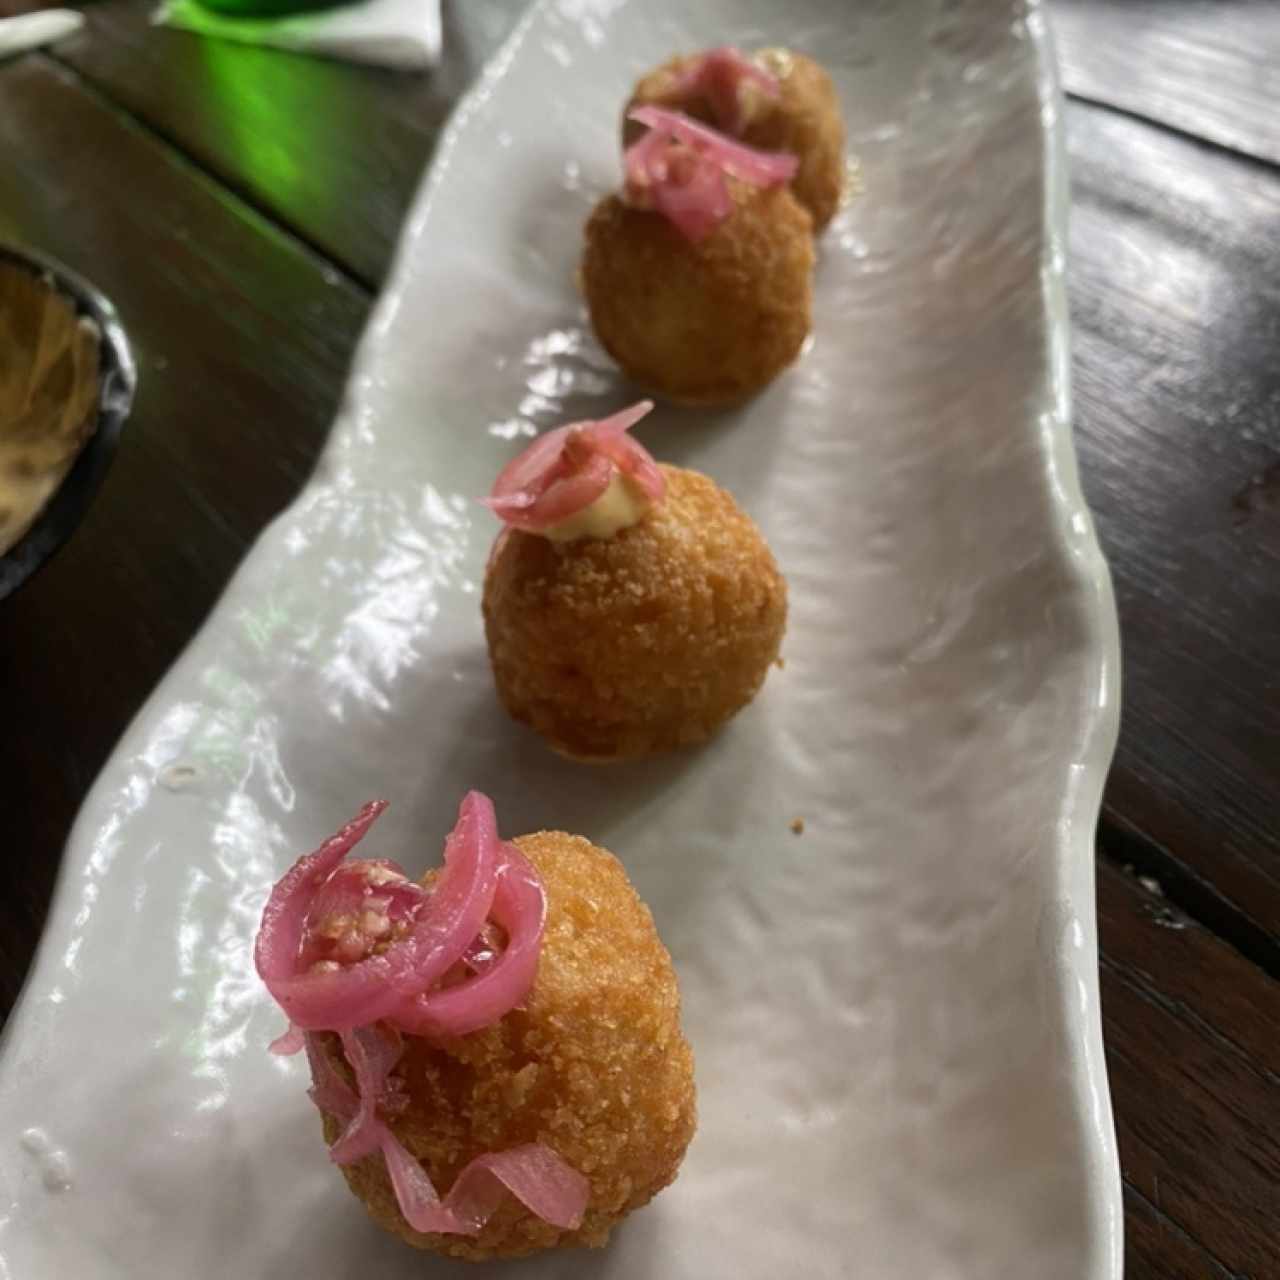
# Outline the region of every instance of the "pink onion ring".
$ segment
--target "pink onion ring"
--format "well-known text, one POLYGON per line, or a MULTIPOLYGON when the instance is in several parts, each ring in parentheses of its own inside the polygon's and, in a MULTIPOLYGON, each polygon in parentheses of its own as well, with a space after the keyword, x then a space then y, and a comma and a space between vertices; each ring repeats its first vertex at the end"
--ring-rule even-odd
POLYGON ((399 865, 383 858, 342 863, 331 874, 310 908, 299 964, 301 972, 324 960, 351 963, 364 958, 380 940, 385 942, 404 933, 422 911, 429 895, 420 885, 412 883, 399 865))
MULTIPOLYGON (((572 1230, 579 1226, 590 1194, 590 1183, 546 1144, 532 1143, 475 1157, 459 1174, 440 1208, 440 1213, 450 1215, 459 1225, 452 1229, 465 1234, 477 1234, 497 1209, 505 1193, 510 1192, 534 1214, 560 1229, 572 1230)), ((410 1224, 419 1230, 444 1230, 448 1228, 419 1226, 410 1219, 410 1224)))
POLYGON ((421 887, 410 881, 404 870, 392 860, 378 858, 344 863, 335 868, 315 898, 309 913, 311 921, 324 916, 359 912, 365 908, 371 897, 386 898, 385 909, 398 918, 412 916, 420 907, 425 894, 421 887))
POLYGON ((636 207, 651 207, 669 219, 684 236, 698 244, 732 213, 735 205, 725 175, 756 187, 769 187, 790 181, 799 166, 794 155, 764 152, 746 146, 678 112, 652 106, 640 106, 629 111, 628 119, 648 126, 649 131, 625 151, 625 198, 636 207))
POLYGON ((445 841, 445 869, 435 884, 429 908, 410 940, 417 950, 412 967, 390 980, 402 996, 416 996, 441 977, 461 958, 484 925, 493 902, 501 854, 496 815, 490 798, 474 790, 464 795, 457 824, 445 841))
MULTIPOLYGON (((575 1230, 580 1224, 590 1195, 590 1182, 547 1145, 535 1143, 477 1157, 461 1170, 443 1204, 425 1171, 373 1109, 360 1146, 351 1145, 340 1160, 336 1154, 343 1137, 331 1149, 331 1155, 343 1164, 381 1148, 401 1212, 411 1227, 422 1232, 475 1235, 482 1229, 508 1190, 532 1212, 560 1229, 575 1230)), ((347 1134, 364 1110, 362 1102, 341 1077, 314 1037, 308 1034, 306 1046, 313 1080, 310 1094, 315 1105, 345 1124, 347 1134)))
POLYGON ((446 867, 407 936, 388 947, 384 952, 332 970, 296 971, 309 912, 338 862, 361 837, 386 805, 367 806, 356 820, 317 851, 297 864, 278 884, 267 905, 256 948, 257 971, 292 1023, 307 1030, 348 1030, 376 1021, 393 1012, 406 998, 424 991, 458 961, 485 922, 496 888, 499 846, 492 803, 473 791, 463 799, 457 827, 446 843, 446 867))
POLYGON ((313 1083, 308 1092, 317 1108, 330 1113, 346 1125, 355 1114, 359 1104, 355 1094, 337 1072, 331 1060, 323 1051, 316 1036, 310 1033, 304 1033, 305 1050, 313 1083))
MULTIPOLYGON (((734 212, 734 202, 723 172, 713 165, 698 160, 689 170, 688 175, 677 179, 672 176, 652 184, 651 197, 655 210, 664 216, 692 243, 700 243, 734 212)), ((655 138, 655 145, 665 150, 674 148, 676 156, 687 158, 689 153, 681 145, 655 132, 648 136, 655 138)), ((673 164, 666 172, 673 175, 679 171, 679 166, 673 164)))
POLYGON ((375 1027, 363 1027, 342 1034, 342 1041, 345 1054, 356 1076, 358 1102, 355 1112, 348 1121, 344 1131, 330 1148, 330 1157, 335 1163, 346 1164, 367 1156, 380 1147, 385 1128, 378 1116, 377 1109, 387 1095, 387 1083, 391 1070, 401 1056, 403 1047, 398 1036, 394 1036, 394 1042, 375 1027))
POLYGON ((268 1048, 271 1053, 281 1056, 290 1056, 296 1054, 304 1047, 305 1033, 301 1028, 290 1022, 285 1032, 271 1042, 268 1048))
POLYGON ((796 156, 781 152, 765 152, 736 141, 710 127, 681 113, 653 106, 639 106, 628 112, 628 118, 695 149, 723 171, 743 182, 760 187, 774 186, 790 181, 797 171, 799 162, 796 156))
POLYGON ((456 986, 427 993, 393 1015, 396 1026, 407 1033, 433 1038, 462 1036, 493 1023, 526 998, 534 983, 547 909, 545 891, 536 872, 513 844, 503 844, 503 861, 491 916, 509 934, 505 949, 481 971, 456 986))
POLYGON ((529 530, 550 527, 587 508, 606 491, 615 471, 612 460, 604 453, 593 453, 579 464, 580 468, 552 481, 538 497, 533 497, 529 489, 515 494, 493 496, 485 503, 499 517, 514 526, 529 530))
POLYGON ((273 889, 265 908, 255 944, 255 964, 259 975, 274 996, 274 984, 289 980, 294 976, 310 909, 332 872, 352 848, 356 846, 386 807, 386 801, 374 801, 365 805, 357 816, 327 840, 314 852, 298 860, 273 889))
POLYGON ((722 46, 711 50, 692 60, 675 82, 675 89, 680 94, 704 97, 710 105, 719 125, 730 133, 738 134, 745 125, 744 88, 751 85, 769 98, 777 98, 782 90, 777 78, 732 46, 722 46))
POLYGON ((665 479, 653 457, 626 432, 653 409, 652 401, 642 401, 603 420, 579 422, 557 428, 537 438, 500 473, 488 498, 481 501, 503 520, 507 526, 538 534, 587 508, 605 492, 615 475, 627 476, 653 504, 661 501, 665 494, 665 479))

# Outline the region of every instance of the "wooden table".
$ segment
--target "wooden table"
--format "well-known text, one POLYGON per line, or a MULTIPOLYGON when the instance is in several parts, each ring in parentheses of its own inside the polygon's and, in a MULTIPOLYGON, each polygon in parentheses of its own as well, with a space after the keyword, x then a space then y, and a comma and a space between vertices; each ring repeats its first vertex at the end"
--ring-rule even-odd
MULTIPOLYGON (((1114 573, 1125 641, 1124 725, 1097 840, 1105 1029, 1125 1180, 1129 1280, 1280 1276, 1280 443, 1280 5, 1264 0, 1059 0, 1053 6, 1065 76, 1075 199, 1071 242, 1077 439, 1085 484, 1114 573)), ((405 77, 208 41, 148 26, 148 0, 100 0, 81 38, 0 66, 0 238, 33 244, 86 272, 118 302, 136 344, 142 375, 137 405, 105 489, 72 544, 0 611, 5 731, 0 739, 7 854, 0 862, 0 1009, 12 1006, 41 928, 67 832, 82 797, 128 720, 198 627, 254 536, 304 482, 334 414, 349 355, 386 268, 400 219, 449 107, 515 18, 515 0, 446 0, 446 63, 430 77, 405 77)))

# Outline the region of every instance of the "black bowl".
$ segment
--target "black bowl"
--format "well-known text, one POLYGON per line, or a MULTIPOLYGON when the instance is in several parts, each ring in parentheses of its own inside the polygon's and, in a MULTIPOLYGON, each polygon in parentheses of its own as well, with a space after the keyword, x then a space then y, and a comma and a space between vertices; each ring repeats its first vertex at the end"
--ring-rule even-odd
POLYGON ((48 282, 50 287, 72 304, 77 314, 92 321, 100 334, 99 377, 96 423, 67 475, 26 533, 0 560, 0 599, 10 594, 37 570, 67 539, 83 517, 99 487, 115 451, 120 432, 131 408, 137 381, 136 369, 129 343, 114 306, 97 289, 71 271, 41 254, 0 245, 0 261, 20 267, 48 282))

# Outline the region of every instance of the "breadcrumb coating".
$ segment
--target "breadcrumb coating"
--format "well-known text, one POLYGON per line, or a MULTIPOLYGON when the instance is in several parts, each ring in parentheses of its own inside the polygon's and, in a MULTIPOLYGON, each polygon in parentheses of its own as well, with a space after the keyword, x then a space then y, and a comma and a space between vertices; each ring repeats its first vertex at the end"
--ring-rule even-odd
MULTIPOLYGON (((756 56, 765 68, 779 80, 780 92, 775 100, 759 95, 753 96, 751 117, 738 135, 744 143, 762 150, 790 152, 799 159, 799 169, 789 187, 811 214, 815 232, 821 232, 837 211, 845 188, 845 128, 837 92, 827 72, 813 59, 786 49, 767 49, 756 56)), ((629 143, 643 132, 643 126, 626 120, 626 113, 636 106, 652 105, 681 111, 715 127, 720 127, 711 103, 704 96, 693 96, 679 87, 682 75, 698 55, 677 56, 640 78, 624 113, 624 140, 629 143)))
POLYGON ((586 760, 609 761, 645 756, 704 740, 755 696, 779 650, 786 622, 786 585, 760 532, 727 492, 700 473, 663 464, 667 497, 635 525, 607 539, 584 539, 562 545, 515 530, 501 536, 486 574, 482 613, 499 697, 512 717, 532 726, 563 754, 586 760))
MULTIPOLYGON (((477 1237, 416 1233, 404 1222, 380 1154, 342 1168, 349 1184, 378 1224, 416 1247, 472 1261, 516 1257, 554 1247, 603 1246, 616 1223, 673 1181, 696 1126, 693 1054, 680 1028, 680 996, 672 962, 645 907, 616 857, 585 839, 560 832, 540 832, 514 841, 541 874, 548 896, 548 918, 535 986, 524 1008, 511 1011, 495 1026, 439 1045, 411 1036, 393 1074, 402 1078, 411 1102, 390 1125, 409 1151, 421 1160, 442 1197, 466 1163, 481 1154, 532 1142, 544 1142, 590 1180, 588 1209, 578 1231, 562 1231, 530 1213, 509 1194, 477 1237)), ((326 1036, 324 1047, 346 1079, 351 1080, 337 1036, 326 1036)), ((326 1114, 325 1139, 332 1143, 342 1127, 326 1114)))
POLYGON ((586 224, 582 282, 591 320, 600 342, 634 381, 681 403, 732 404, 757 392, 797 358, 811 327, 813 251, 810 216, 785 187, 759 190, 730 180, 736 211, 697 244, 692 243, 661 213, 631 207, 615 194, 599 202, 586 224))

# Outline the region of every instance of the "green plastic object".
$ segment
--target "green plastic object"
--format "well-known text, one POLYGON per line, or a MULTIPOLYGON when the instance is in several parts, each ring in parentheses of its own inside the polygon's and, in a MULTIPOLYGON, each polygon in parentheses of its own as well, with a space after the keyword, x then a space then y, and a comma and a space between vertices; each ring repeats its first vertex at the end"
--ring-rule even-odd
POLYGON ((219 14, 236 17, 251 18, 259 17, 264 18, 279 17, 334 8, 351 0, 199 0, 201 7, 219 14))

